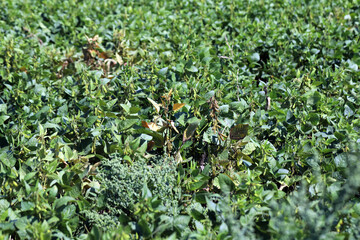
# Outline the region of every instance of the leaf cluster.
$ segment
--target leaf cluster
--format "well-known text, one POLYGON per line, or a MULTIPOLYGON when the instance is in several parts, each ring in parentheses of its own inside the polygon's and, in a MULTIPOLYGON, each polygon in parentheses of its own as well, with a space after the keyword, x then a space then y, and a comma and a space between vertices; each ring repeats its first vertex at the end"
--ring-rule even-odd
POLYGON ((359 173, 358 169, 360 133, 359 34, 358 0, 334 1, 267 0, 253 1, 227 0, 221 1, 158 1, 88 0, 78 1, 2 0, 0 4, 0 151, 0 239, 150 239, 154 238, 185 239, 308 239, 312 238, 359 239, 359 173))

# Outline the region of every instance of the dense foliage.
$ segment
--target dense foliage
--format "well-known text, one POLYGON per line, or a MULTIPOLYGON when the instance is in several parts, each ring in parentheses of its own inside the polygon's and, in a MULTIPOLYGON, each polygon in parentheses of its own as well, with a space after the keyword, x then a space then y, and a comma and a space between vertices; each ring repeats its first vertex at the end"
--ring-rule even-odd
POLYGON ((333 1, 268 0, 250 1, 230 0, 218 1, 144 0, 134 1, 112 0, 2 0, 0 7, 0 239, 309 239, 360 239, 360 119, 359 44, 360 4, 357 0, 333 1))

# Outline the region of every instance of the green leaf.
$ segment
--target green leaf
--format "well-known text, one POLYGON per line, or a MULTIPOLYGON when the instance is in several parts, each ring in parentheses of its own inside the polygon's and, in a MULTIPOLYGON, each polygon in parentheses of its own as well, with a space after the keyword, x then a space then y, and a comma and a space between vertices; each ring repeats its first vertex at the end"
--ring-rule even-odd
POLYGON ((223 174, 219 174, 218 178, 221 191, 223 191, 225 193, 229 193, 235 190, 235 184, 233 182, 227 175, 223 174))
POLYGON ((160 133, 153 131, 147 128, 141 128, 143 129, 139 129, 135 132, 140 133, 141 133, 149 135, 153 137, 153 141, 154 141, 156 146, 158 147, 162 147, 164 144, 165 139, 164 138, 160 133))
POLYGON ((158 73, 159 75, 164 76, 165 76, 168 71, 168 67, 167 67, 160 69, 158 73))
POLYGON ((186 229, 187 228, 191 218, 189 217, 191 216, 183 215, 178 215, 180 216, 176 216, 174 220, 174 227, 178 228, 179 231, 182 231, 186 229))
POLYGON ((4 199, 0 199, 0 213, 8 209, 10 205, 10 203, 6 200, 4 199))
POLYGON ((215 90, 214 92, 213 90, 208 92, 204 95, 204 99, 207 100, 208 100, 215 95, 215 90))
POLYGON ((147 223, 145 220, 141 219, 138 223, 138 225, 140 228, 140 235, 146 238, 150 237, 152 232, 147 223))
POLYGON ((320 116, 316 113, 309 113, 309 121, 314 125, 318 125, 320 120, 320 116))
POLYGON ((348 118, 354 115, 354 111, 346 104, 344 108, 344 115, 347 119, 348 118))
POLYGON ((190 68, 186 68, 187 71, 194 73, 198 72, 198 68, 194 67, 196 66, 191 66, 190 68))
POLYGON ((10 118, 10 116, 5 115, 1 115, 0 118, 0 125, 4 123, 6 120, 10 118))
POLYGON ((120 131, 123 131, 128 129, 140 121, 137 119, 127 119, 125 120, 118 120, 118 126, 120 131))
POLYGON ((245 100, 241 98, 240 101, 231 102, 229 105, 230 107, 230 109, 241 112, 248 108, 249 106, 245 100))
POLYGON ((17 229, 22 230, 26 230, 29 226, 30 224, 26 217, 23 217, 21 218, 17 220, 16 219, 15 225, 17 229))
POLYGON ((21 204, 21 211, 27 211, 34 210, 35 204, 31 202, 27 201, 22 201, 21 204))
POLYGON ((252 164, 253 162, 251 158, 247 155, 240 151, 238 151, 237 154, 238 165, 240 164, 242 160, 244 160, 252 164))
POLYGON ((97 116, 90 116, 86 118, 86 122, 88 126, 92 126, 96 121, 98 118, 97 116))
POLYGON ((249 155, 254 151, 256 150, 257 144, 253 143, 254 142, 250 142, 246 144, 244 149, 242 151, 245 155, 249 155))
POLYGON ((256 62, 260 61, 260 57, 259 53, 256 52, 254 53, 251 55, 250 55, 248 59, 251 61, 249 62, 256 62))
POLYGON ((307 103, 311 105, 315 105, 321 101, 321 94, 319 92, 315 91, 314 91, 312 95, 311 94, 309 98, 308 96, 307 103))
POLYGON ((10 151, 8 147, 7 147, 0 149, 0 159, 3 164, 8 167, 11 168, 16 164, 16 158, 13 156, 12 151, 10 151))
POLYGON ((202 213, 195 209, 191 209, 190 214, 193 218, 199 221, 205 219, 204 215, 202 213))
POLYGON ((207 185, 208 181, 207 180, 203 180, 201 181, 195 182, 190 184, 190 188, 188 188, 192 191, 198 190, 203 188, 207 185))
POLYGON ((7 114, 7 104, 0 104, 0 113, 4 113, 7 114))
POLYGON ((60 198, 59 198, 54 201, 54 209, 58 209, 58 208, 66 206, 69 203, 67 202, 73 201, 77 200, 76 199, 72 197, 68 196, 64 196, 60 198))

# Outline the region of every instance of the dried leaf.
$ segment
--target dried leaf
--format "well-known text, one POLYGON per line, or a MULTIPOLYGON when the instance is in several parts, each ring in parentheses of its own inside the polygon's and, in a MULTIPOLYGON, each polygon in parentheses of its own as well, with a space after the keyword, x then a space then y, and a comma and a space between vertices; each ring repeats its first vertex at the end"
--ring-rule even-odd
POLYGON ((171 121, 171 127, 178 133, 179 133, 176 127, 175 126, 174 121, 171 121))
POLYGON ((248 130, 249 126, 248 124, 239 124, 230 129, 230 139, 235 140, 240 140, 244 138, 248 134, 248 130))
POLYGON ((148 123, 144 121, 142 121, 142 126, 148 128, 153 131, 157 131, 161 128, 160 127, 156 125, 156 124, 152 122, 148 123))
POLYGON ((173 111, 175 112, 179 110, 184 106, 186 105, 183 103, 175 103, 173 106, 173 111))
POLYGON ((161 104, 156 103, 155 101, 149 98, 147 98, 152 104, 155 108, 158 113, 159 113, 161 105, 161 104))
POLYGON ((153 141, 149 141, 147 144, 147 150, 145 151, 149 151, 148 152, 152 150, 155 145, 155 142, 153 141))
POLYGON ((175 159, 178 164, 183 162, 183 159, 180 153, 180 151, 178 151, 175 156, 175 159))
POLYGON ((267 97, 266 100, 267 100, 266 109, 267 111, 271 110, 271 101, 270 97, 267 97))
POLYGON ((170 89, 169 93, 166 94, 162 96, 164 98, 168 100, 170 100, 171 94, 172 96, 172 91, 174 90, 170 89))
POLYGON ((147 122, 146 121, 142 121, 142 126, 148 128, 149 128, 149 126, 147 122))
POLYGON ((98 57, 104 59, 108 59, 109 58, 107 54, 104 52, 98 52, 97 55, 98 57))
POLYGON ((115 57, 116 55, 116 59, 119 64, 119 65, 123 65, 124 63, 124 62, 121 56, 116 53, 115 57))
POLYGON ((96 42, 98 40, 99 36, 97 35, 96 34, 93 38, 89 38, 89 37, 85 35, 85 37, 86 37, 88 42, 96 42))

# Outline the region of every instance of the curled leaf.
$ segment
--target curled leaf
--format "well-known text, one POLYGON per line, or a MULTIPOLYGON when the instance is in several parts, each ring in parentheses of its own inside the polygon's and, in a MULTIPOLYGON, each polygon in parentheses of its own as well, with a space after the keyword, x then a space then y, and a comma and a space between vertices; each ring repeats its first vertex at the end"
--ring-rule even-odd
POLYGON ((156 103, 155 101, 149 98, 147 98, 152 104, 155 108, 158 113, 159 113, 161 105, 161 104, 156 103))
POLYGON ((179 133, 176 127, 175 126, 174 121, 171 121, 171 127, 178 133, 179 133))

